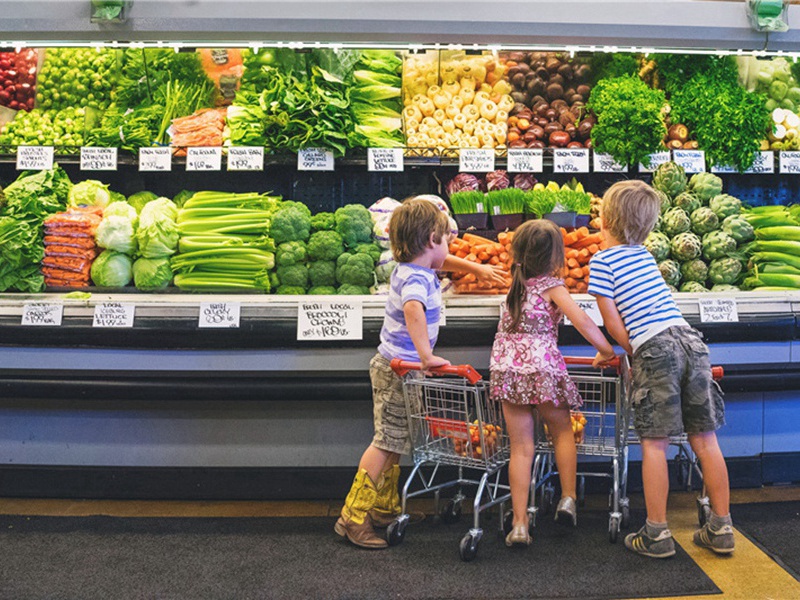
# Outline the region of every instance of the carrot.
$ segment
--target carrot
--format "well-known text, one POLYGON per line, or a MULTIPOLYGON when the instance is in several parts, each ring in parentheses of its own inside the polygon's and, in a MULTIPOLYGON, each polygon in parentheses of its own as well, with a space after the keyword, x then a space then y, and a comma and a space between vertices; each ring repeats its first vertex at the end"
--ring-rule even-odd
POLYGON ((566 238, 568 234, 565 228, 561 227, 560 226, 561 235, 562 233, 562 238, 566 239, 566 238))
POLYGON ((580 266, 578 262, 575 258, 568 258, 567 261, 567 266, 570 268, 575 268, 580 266))
POLYGON ((567 249, 565 253, 565 257, 568 259, 577 259, 579 255, 579 254, 578 250, 574 249, 567 249))
POLYGON ((458 279, 459 284, 460 283, 473 283, 477 280, 475 275, 471 273, 467 273, 458 279))
POLYGON ((454 253, 458 258, 466 258, 468 254, 468 252, 461 249, 454 253))
POLYGON ((590 269, 588 265, 587 265, 583 267, 584 278, 588 278, 590 274, 590 269))
POLYGON ((589 260, 587 259, 591 258, 591 253, 585 248, 584 248, 579 251, 579 258, 582 259, 589 260))
POLYGON ((596 244, 592 244, 587 248, 590 254, 592 254, 592 255, 600 251, 599 245, 595 243, 596 244))
POLYGON ((462 237, 464 241, 468 242, 472 246, 493 243, 489 239, 469 233, 464 233, 462 237))
POLYGON ((484 251, 477 254, 477 259, 482 262, 486 262, 490 259, 490 255, 484 251))
POLYGON ((488 264, 493 265, 498 265, 500 262, 500 260, 498 256, 491 256, 489 259, 488 264))
POLYGON ((473 262, 477 262, 477 258, 475 254, 471 253, 464 258, 467 260, 473 262))
POLYGON ((588 285, 584 282, 579 282, 576 287, 577 293, 585 293, 588 289, 588 285))
POLYGON ((573 268, 568 271, 569 276, 573 278, 578 279, 582 277, 583 275, 583 270, 580 268, 573 268))
POLYGON ((594 244, 599 244, 603 241, 602 234, 598 233, 593 234, 588 234, 572 245, 577 248, 582 248, 587 247, 594 244))
POLYGON ((582 239, 590 235, 589 229, 586 227, 580 227, 575 230, 578 236, 578 239, 582 239))
POLYGON ((572 277, 567 276, 564 280, 565 284, 568 288, 572 288, 573 287, 577 284, 577 280, 572 277))
POLYGON ((497 237, 500 244, 503 245, 507 244, 509 239, 510 233, 506 232, 500 232, 497 237))
POLYGON ((502 252, 498 257, 501 262, 507 262, 510 260, 510 256, 508 252, 502 252))
POLYGON ((564 242, 565 246, 572 246, 579 240, 575 231, 572 232, 568 233, 564 236, 564 242))

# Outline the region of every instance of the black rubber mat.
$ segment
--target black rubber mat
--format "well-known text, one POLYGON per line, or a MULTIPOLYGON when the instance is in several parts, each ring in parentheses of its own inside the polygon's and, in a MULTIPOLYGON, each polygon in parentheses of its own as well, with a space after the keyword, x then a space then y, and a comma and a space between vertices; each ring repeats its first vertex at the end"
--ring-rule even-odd
POLYGON ((735 527, 755 543, 800 582, 800 501, 786 502, 740 504, 734 505, 731 509, 735 527))

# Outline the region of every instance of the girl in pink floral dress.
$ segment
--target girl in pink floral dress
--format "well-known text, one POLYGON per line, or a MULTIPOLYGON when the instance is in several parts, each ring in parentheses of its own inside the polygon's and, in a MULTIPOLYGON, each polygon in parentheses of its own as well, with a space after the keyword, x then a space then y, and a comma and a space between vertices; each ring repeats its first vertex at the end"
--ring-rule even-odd
POLYGON ((565 362, 557 346, 559 322, 565 314, 574 326, 599 352, 597 363, 614 358, 614 350, 600 330, 572 299, 559 276, 564 269, 564 243, 558 227, 550 221, 542 219, 526 222, 515 232, 512 244, 513 266, 513 280, 503 308, 490 360, 490 394, 492 399, 502 402, 511 449, 509 473, 513 513, 513 528, 505 540, 508 546, 530 544, 529 522, 527 513, 532 464, 534 455, 534 407, 545 422, 552 437, 562 493, 556 512, 556 521, 576 525, 576 483, 577 455, 569 408, 581 406, 582 400, 568 373, 565 362))

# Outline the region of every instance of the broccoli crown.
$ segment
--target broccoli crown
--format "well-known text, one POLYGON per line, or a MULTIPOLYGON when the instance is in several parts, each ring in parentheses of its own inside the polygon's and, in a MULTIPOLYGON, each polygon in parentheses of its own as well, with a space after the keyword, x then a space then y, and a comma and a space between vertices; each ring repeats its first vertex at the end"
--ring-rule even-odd
POLYGON ((338 233, 334 231, 321 231, 311 235, 308 244, 308 252, 310 260, 336 260, 344 251, 342 236, 338 233))
POLYGON ((312 232, 331 230, 335 229, 335 221, 334 214, 330 212, 321 212, 311 217, 311 226, 312 232))
POLYGON ((315 261, 308 264, 308 272, 312 287, 327 286, 332 286, 336 285, 336 265, 335 261, 315 261))
POLYGON ((369 255, 373 259, 373 263, 377 264, 380 259, 381 255, 383 251, 381 247, 376 244, 372 243, 362 243, 357 245, 352 249, 352 253, 357 254, 361 253, 369 255))
POLYGON ((312 295, 336 295, 337 291, 336 287, 332 286, 314 286, 308 290, 307 294, 312 295))
POLYGON ((305 263, 307 259, 306 242, 296 241, 284 242, 277 247, 276 262, 277 266, 288 266, 296 264, 305 263))
POLYGON ((372 241, 372 237, 373 223, 371 215, 368 209, 362 205, 350 204, 336 210, 335 215, 336 231, 342 236, 345 246, 349 248, 355 247, 358 243, 368 243, 372 241))
POLYGON ((277 288, 276 293, 280 295, 304 295, 306 292, 305 288, 297 286, 282 285, 277 288))
POLYGON ((270 235, 274 240, 276 244, 293 241, 304 241, 308 240, 310 232, 310 216, 301 210, 294 206, 288 206, 280 209, 273 215, 270 230, 270 235))
POLYGON ((374 263, 372 259, 369 255, 363 253, 357 254, 346 254, 341 255, 337 260, 336 267, 336 275, 337 281, 341 284, 348 284, 368 287, 374 284, 374 263))
POLYGON ((279 205, 278 209, 287 208, 295 208, 306 214, 310 219, 311 215, 311 210, 303 203, 295 201, 288 200, 282 201, 279 205))
POLYGON ((369 287, 348 284, 343 284, 338 288, 337 295, 370 295, 369 287))
POLYGON ((282 266, 277 267, 277 275, 281 286, 295 286, 304 288, 304 289, 308 287, 308 270, 305 264, 294 264, 296 265, 282 266))

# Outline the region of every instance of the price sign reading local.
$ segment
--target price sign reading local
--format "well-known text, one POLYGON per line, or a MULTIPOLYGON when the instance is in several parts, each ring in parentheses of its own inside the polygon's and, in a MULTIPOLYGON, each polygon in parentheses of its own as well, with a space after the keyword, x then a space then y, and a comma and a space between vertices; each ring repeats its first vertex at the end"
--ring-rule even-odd
MULTIPOLYGON (((592 300, 586 301, 575 301, 578 305, 592 320, 598 327, 603 327, 603 319, 596 302, 592 300)), ((565 316, 564 323, 571 326, 571 322, 565 316)))
POLYGON ((472 172, 485 173, 495 170, 495 152, 493 149, 479 148, 464 148, 459 150, 459 172, 472 172))
POLYGON ((683 167, 687 173, 698 173, 706 171, 705 154, 703 150, 676 150, 673 151, 673 160, 678 164, 683 167))
POLYGON ((187 149, 187 154, 186 171, 221 171, 222 147, 191 147, 187 149))
POLYGON ((118 158, 118 149, 111 147, 81 147, 80 169, 86 171, 113 171, 117 170, 118 158))
POLYGON ((54 160, 54 148, 51 146, 21 146, 17 147, 16 170, 47 170, 52 169, 54 160))
POLYGON ((63 310, 63 305, 58 303, 30 302, 24 304, 22 316, 21 325, 40 326, 60 326, 62 322, 63 310))
POLYGON ((341 340, 363 340, 363 318, 362 303, 350 300, 332 301, 300 302, 298 306, 298 316, 297 341, 341 340))
POLYGON ((238 328, 240 325, 240 303, 236 302, 209 302, 200 304, 199 325, 200 328, 238 328))
POLYGON ((556 173, 589 173, 589 149, 566 149, 556 148, 554 152, 553 166, 556 173))
POLYGON ((402 172, 404 168, 403 150, 399 148, 368 148, 368 171, 373 172, 402 172))
POLYGON ((93 318, 93 327, 122 328, 133 327, 134 322, 135 306, 133 303, 108 302, 96 305, 93 318))
POLYGON ((780 151, 779 156, 779 170, 780 174, 800 174, 800 151, 780 151))
POLYGON ((264 147, 240 147, 232 146, 228 148, 227 167, 227 171, 264 171, 264 147))
POLYGON ((733 298, 715 298, 713 299, 699 299, 700 318, 702 323, 715 322, 739 322, 736 300, 733 298))
POLYGON ((669 151, 664 151, 655 153, 649 155, 650 161, 649 167, 645 167, 641 162, 639 165, 639 172, 653 172, 662 164, 671 161, 671 155, 669 151))
POLYGON ((744 172, 748 174, 773 174, 775 170, 774 151, 760 151, 755 154, 754 161, 750 168, 749 168, 744 172))
POLYGON ((172 167, 172 161, 171 148, 167 147, 149 147, 147 148, 140 148, 139 153, 139 171, 154 172, 162 172, 171 171, 172 167))
POLYGON ((538 173, 543 171, 543 153, 542 149, 530 149, 516 148, 507 150, 507 172, 514 173, 538 173))
POLYGON ((609 154, 594 153, 594 172, 619 173, 628 173, 628 166, 617 163, 609 154))
POLYGON ((307 148, 299 151, 298 156, 298 170, 303 171, 334 171, 334 157, 332 151, 321 148, 307 148))

